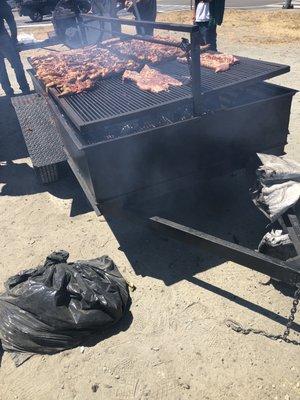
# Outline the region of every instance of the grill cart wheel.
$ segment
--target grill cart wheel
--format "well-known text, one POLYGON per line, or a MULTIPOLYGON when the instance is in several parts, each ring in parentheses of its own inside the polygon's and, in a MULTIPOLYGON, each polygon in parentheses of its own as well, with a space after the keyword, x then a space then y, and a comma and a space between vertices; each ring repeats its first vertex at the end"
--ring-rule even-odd
POLYGON ((35 170, 37 174, 41 180, 43 184, 48 184, 53 183, 57 181, 59 177, 58 176, 58 165, 56 164, 50 164, 52 165, 48 165, 40 167, 36 167, 35 170))
POLYGON ((282 8, 285 9, 293 9, 294 7, 292 4, 292 0, 284 0, 283 3, 283 4, 282 8))
MULTIPOLYGON (((102 39, 103 33, 100 29, 103 28, 103 23, 98 21, 84 21, 81 14, 90 12, 92 8, 92 3, 88 0, 79 0, 75 2, 67 0, 59 0, 56 5, 52 15, 52 20, 55 32, 59 39, 67 46, 71 48, 77 48, 88 45, 94 45, 102 39)), ((102 0, 100 6, 102 11, 102 0)))

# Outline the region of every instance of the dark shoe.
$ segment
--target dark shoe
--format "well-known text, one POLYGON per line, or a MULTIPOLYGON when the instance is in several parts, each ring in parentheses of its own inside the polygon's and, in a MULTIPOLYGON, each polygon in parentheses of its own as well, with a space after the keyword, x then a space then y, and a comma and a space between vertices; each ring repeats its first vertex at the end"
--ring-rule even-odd
POLYGON ((11 88, 11 90, 5 91, 5 95, 8 97, 13 97, 14 96, 14 92, 11 88))
POLYGON ((27 88, 20 89, 22 90, 22 94, 25 95, 32 93, 31 92, 29 87, 27 88))

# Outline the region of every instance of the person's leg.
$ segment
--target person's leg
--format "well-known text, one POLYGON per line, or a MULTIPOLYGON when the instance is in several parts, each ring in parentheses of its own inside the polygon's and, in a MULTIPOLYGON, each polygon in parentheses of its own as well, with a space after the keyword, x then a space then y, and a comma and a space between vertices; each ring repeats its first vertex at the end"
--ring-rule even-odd
MULTIPOLYGON (((152 10, 148 10, 150 11, 146 13, 145 12, 142 19, 143 19, 150 22, 155 22, 156 20, 156 12, 152 12, 152 10)), ((154 30, 154 28, 150 27, 145 27, 145 34, 151 36, 153 36, 154 30)))
POLYGON ((145 33, 146 34, 144 35, 153 36, 154 29, 151 27, 146 27, 144 29, 145 33))
POLYGON ((196 22, 196 23, 199 27, 199 44, 200 46, 204 46, 204 45, 208 44, 208 22, 196 22))
POLYGON ((216 24, 212 24, 209 26, 208 33, 208 42, 210 45, 210 50, 215 51, 217 51, 217 26, 216 24))
POLYGON ((5 64, 4 58, 1 53, 0 56, 0 81, 2 88, 7 96, 11 96, 15 93, 14 92, 10 84, 5 64))
MULTIPOLYGON (((140 26, 136 26, 136 33, 139 35, 147 35, 147 28, 140 26)), ((137 7, 140 19, 143 20, 147 20, 144 15, 143 10, 137 4, 137 7)), ((138 16, 134 8, 133 10, 133 15, 135 16, 135 20, 138 20, 138 16)))
POLYGON ((22 63, 18 52, 17 51, 13 51, 8 59, 11 64, 13 69, 14 69, 17 80, 21 91, 25 93, 31 92, 30 91, 29 85, 27 81, 22 63))
POLYGON ((12 43, 11 39, 10 38, 4 40, 3 45, 4 50, 3 54, 7 59, 10 63, 14 71, 21 91, 25 93, 30 92, 30 90, 25 74, 23 66, 21 61, 20 56, 17 50, 12 43))
MULTIPOLYGON (((114 18, 118 18, 117 11, 117 0, 110 0, 110 16, 114 18)), ((111 26, 112 30, 116 32, 121 32, 121 24, 117 22, 115 22, 111 24, 111 26)))

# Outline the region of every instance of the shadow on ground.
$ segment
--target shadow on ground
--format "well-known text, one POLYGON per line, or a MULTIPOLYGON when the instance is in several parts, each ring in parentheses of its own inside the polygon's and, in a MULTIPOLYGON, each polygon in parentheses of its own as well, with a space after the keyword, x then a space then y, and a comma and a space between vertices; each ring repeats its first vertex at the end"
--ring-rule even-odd
MULTIPOLYGON (((250 198, 247 179, 242 171, 231 175, 201 183, 196 190, 174 193, 142 207, 148 216, 159 216, 199 230, 226 240, 240 244, 255 250, 262 237, 266 233, 268 220, 256 209, 250 198)), ((201 250, 194 249, 182 243, 160 236, 157 231, 152 231, 138 227, 134 228, 130 222, 118 220, 109 215, 105 215, 110 226, 120 245, 120 248, 126 255, 136 273, 143 276, 151 276, 157 279, 164 281, 166 285, 171 285, 179 281, 184 280, 236 303, 243 307, 277 322, 283 326, 287 324, 287 319, 265 308, 212 284, 195 277, 200 272, 216 267, 226 260, 201 250)), ((284 294, 292 298, 294 292, 293 288, 275 282, 274 286, 284 294)), ((300 333, 300 325, 295 323, 292 328, 300 333)))
MULTIPOLYGON (((242 171, 234 174, 200 183, 196 189, 177 192, 144 204, 142 212, 148 216, 160 216, 182 224, 230 241, 255 249, 266 230, 267 220, 256 208, 251 201, 246 176, 242 171)), ((143 226, 143 220, 138 224, 118 218, 106 212, 105 217, 122 250, 125 254, 137 275, 150 276, 163 281, 168 286, 182 280, 186 280, 202 288, 217 294, 253 311, 285 325, 287 320, 273 312, 216 286, 195 277, 198 273, 207 269, 216 267, 225 260, 202 251, 197 251, 185 245, 163 237, 157 232, 151 231, 143 226)), ((33 169, 27 163, 14 161, 28 156, 21 132, 13 108, 5 98, 0 99, 0 160, 2 164, 0 168, 0 183, 4 184, 1 191, 0 196, 19 196, 45 192, 46 191, 61 199, 73 199, 70 213, 72 217, 92 210, 75 178, 66 167, 61 170, 64 176, 59 182, 46 186, 40 184, 37 180, 33 169)), ((294 323, 294 329, 300 332, 300 326, 294 323)), ((285 290, 284 294, 291 295, 292 291, 285 290)))
POLYGON ((23 159, 28 157, 28 153, 15 111, 9 99, 5 97, 0 97, 0 183, 2 186, 0 196, 15 196, 32 195, 38 193, 49 192, 54 196, 61 199, 72 199, 72 205, 69 216, 73 216, 91 211, 91 208, 75 178, 66 165, 60 165, 60 171, 61 180, 50 185, 43 185, 39 180, 33 168, 23 159))

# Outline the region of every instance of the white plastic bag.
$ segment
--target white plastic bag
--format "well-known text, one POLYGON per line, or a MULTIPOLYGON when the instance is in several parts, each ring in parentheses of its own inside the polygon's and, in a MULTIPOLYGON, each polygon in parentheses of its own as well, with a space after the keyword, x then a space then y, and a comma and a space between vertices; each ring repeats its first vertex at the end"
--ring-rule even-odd
POLYGON ((267 217, 273 222, 277 220, 282 215, 299 201, 300 197, 300 164, 292 160, 285 159, 286 158, 263 154, 258 154, 258 156, 262 162, 262 166, 259 167, 257 172, 259 183, 259 189, 255 192, 254 202, 267 217))

